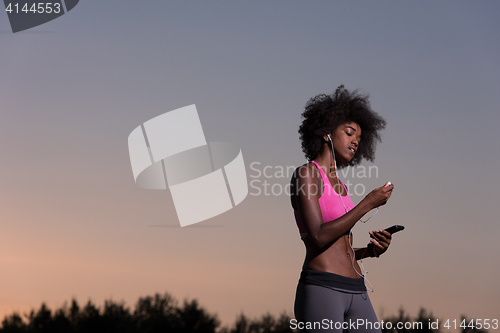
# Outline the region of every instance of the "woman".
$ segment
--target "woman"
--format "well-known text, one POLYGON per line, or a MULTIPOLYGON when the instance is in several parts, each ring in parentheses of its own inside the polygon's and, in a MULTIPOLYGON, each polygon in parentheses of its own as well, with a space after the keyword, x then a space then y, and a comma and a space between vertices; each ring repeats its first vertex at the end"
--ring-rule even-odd
POLYGON ((352 203, 345 186, 337 176, 337 168, 358 164, 364 158, 373 162, 376 141, 380 141, 379 131, 385 127, 385 120, 371 109, 367 96, 360 94, 356 91, 350 92, 341 85, 332 96, 319 94, 308 102, 302 115, 304 119, 299 131, 303 150, 310 162, 296 169, 291 181, 291 200, 298 228, 306 248, 306 255, 297 290, 294 309, 298 327, 304 332, 380 331, 374 311, 366 291, 364 273, 356 261, 368 257, 378 257, 386 251, 391 241, 391 235, 384 230, 370 232, 370 241, 366 248, 353 248, 351 228, 371 210, 387 203, 395 186, 389 183, 372 191, 356 206, 352 203), (366 325, 356 325, 362 322, 357 319, 362 319, 366 325))

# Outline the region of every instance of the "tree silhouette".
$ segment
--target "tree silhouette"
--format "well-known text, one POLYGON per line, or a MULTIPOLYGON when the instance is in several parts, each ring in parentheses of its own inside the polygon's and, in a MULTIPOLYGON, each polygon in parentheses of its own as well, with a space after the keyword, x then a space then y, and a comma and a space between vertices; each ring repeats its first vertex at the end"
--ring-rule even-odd
POLYGON ((385 318, 384 321, 383 333, 417 333, 415 332, 424 333, 439 333, 440 331, 439 327, 436 329, 432 329, 429 324, 430 322, 434 322, 436 319, 431 312, 427 312, 425 309, 421 308, 416 318, 411 318, 409 314, 408 315, 402 307, 398 310, 398 315, 385 318), (402 327, 398 328, 398 323, 403 323, 402 327), (406 323, 410 324, 407 326, 403 325, 406 323), (386 324, 390 323, 391 325, 386 324))
POLYGON ((148 296, 138 300, 134 313, 134 317, 136 321, 136 326, 139 332, 150 333, 164 332, 168 329, 173 331, 178 330, 177 323, 177 301, 168 294, 161 295, 157 293, 154 297, 148 296))
MULTIPOLYGON (((451 329, 455 329, 455 323, 450 323, 450 328, 443 326, 447 323, 443 320, 439 320, 439 327, 436 329, 432 329, 429 324, 437 321, 438 320, 432 313, 422 308, 419 311, 418 315, 413 318, 408 314, 407 314, 403 308, 399 308, 398 316, 385 317, 384 322, 389 322, 392 324, 392 328, 387 328, 387 325, 384 325, 383 333, 440 333, 443 328, 445 332, 451 329), (396 328, 398 322, 401 323, 410 323, 412 327, 410 328, 396 328), (414 327, 416 322, 421 324, 420 328, 414 327)), ((456 322, 457 329, 460 329, 461 333, 486 333, 487 330, 477 328, 477 321, 471 321, 462 315, 460 321, 461 322, 456 322)))
POLYGON ((6 316, 2 322, 2 327, 1 332, 4 333, 22 333, 27 332, 27 328, 25 323, 23 321, 19 314, 15 313, 11 314, 13 315, 7 316, 6 316))
POLYGON ((245 333, 249 332, 249 321, 243 313, 241 313, 237 318, 233 329, 229 332, 232 333, 245 333))
POLYGON ((32 310, 28 316, 29 322, 28 331, 34 332, 45 333, 51 333, 55 331, 54 323, 52 317, 51 310, 47 308, 46 304, 42 303, 41 307, 36 313, 32 310))
POLYGON ((220 324, 216 315, 210 314, 200 306, 196 300, 185 301, 182 307, 178 306, 176 300, 167 293, 163 295, 157 294, 139 299, 133 312, 122 302, 117 302, 110 300, 105 301, 102 310, 89 300, 82 309, 74 298, 69 309, 66 304, 53 312, 43 302, 39 310, 31 310, 29 314, 24 315, 25 320, 17 313, 4 317, 0 333, 116 333, 155 333, 159 332, 186 333, 214 333, 220 324))
MULTIPOLYGON (((240 313, 231 327, 220 327, 220 322, 215 314, 211 314, 201 307, 197 300, 185 300, 181 307, 176 300, 168 293, 161 294, 157 293, 153 296, 141 297, 136 303, 133 311, 122 302, 106 300, 101 309, 89 300, 82 309, 74 298, 69 307, 65 302, 62 307, 52 311, 43 302, 37 311, 33 310, 22 316, 17 313, 5 316, 1 323, 0 333, 137 333, 243 333, 293 333, 299 331, 290 329, 291 316, 283 312, 279 317, 275 317, 268 312, 259 318, 251 319, 240 313)), ((437 321, 432 313, 422 308, 415 317, 411 317, 404 309, 400 308, 397 315, 384 318, 383 333, 440 333, 440 327, 432 329, 428 323, 437 321), (411 325, 397 327, 398 323, 406 323, 411 325)), ((462 315, 461 322, 461 333, 486 333, 487 330, 477 328, 477 320, 471 321, 462 315)), ((440 321, 441 328, 444 323, 440 321)))
POLYGON ((183 308, 178 310, 179 322, 181 328, 179 332, 186 333, 192 332, 209 333, 214 332, 216 328, 220 325, 220 323, 216 316, 209 315, 204 309, 200 308, 196 300, 192 300, 191 302, 185 301, 184 302, 183 308))
POLYGON ((285 313, 283 313, 276 319, 272 315, 268 313, 264 315, 259 319, 249 320, 242 312, 237 318, 234 325, 230 330, 226 328, 220 331, 220 333, 288 333, 299 332, 296 330, 292 330, 290 327, 290 323, 291 317, 285 313))
POLYGON ((477 328, 477 322, 474 324, 473 322, 471 326, 471 320, 466 317, 467 316, 462 315, 461 317, 461 333, 485 333, 488 331, 486 330, 477 328), (462 325, 463 322, 464 325, 462 325), (469 327, 472 326, 474 327, 469 327))

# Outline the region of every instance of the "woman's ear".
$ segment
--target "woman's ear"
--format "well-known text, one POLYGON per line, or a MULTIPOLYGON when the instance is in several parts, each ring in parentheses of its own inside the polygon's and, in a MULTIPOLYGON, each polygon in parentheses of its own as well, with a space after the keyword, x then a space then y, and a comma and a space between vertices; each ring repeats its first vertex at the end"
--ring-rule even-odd
POLYGON ((323 135, 325 136, 323 137, 326 142, 329 142, 331 140, 330 135, 331 134, 325 134, 327 135, 323 135))

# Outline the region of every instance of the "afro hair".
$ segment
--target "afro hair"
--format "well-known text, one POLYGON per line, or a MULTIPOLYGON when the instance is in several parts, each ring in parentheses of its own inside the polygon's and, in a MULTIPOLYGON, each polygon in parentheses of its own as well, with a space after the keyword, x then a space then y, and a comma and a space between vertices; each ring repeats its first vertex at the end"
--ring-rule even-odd
POLYGON ((357 151, 355 155, 351 161, 347 163, 339 163, 337 167, 342 168, 349 165, 353 166, 359 164, 363 158, 373 162, 375 155, 375 148, 377 141, 381 142, 379 131, 385 128, 387 122, 373 110, 372 110, 368 99, 369 95, 363 95, 356 90, 351 92, 346 89, 341 84, 332 95, 320 94, 310 99, 305 106, 305 110, 302 114, 303 121, 298 131, 302 142, 302 149, 307 159, 311 160, 315 159, 320 152, 324 141, 324 135, 334 132, 340 125, 351 122, 357 123, 360 127, 362 131, 362 137, 359 143, 357 151))

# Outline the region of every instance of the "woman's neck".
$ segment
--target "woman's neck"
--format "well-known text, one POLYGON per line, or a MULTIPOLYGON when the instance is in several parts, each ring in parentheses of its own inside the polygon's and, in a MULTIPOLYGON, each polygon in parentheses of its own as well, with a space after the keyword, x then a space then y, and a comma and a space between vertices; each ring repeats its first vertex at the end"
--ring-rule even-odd
POLYGON ((324 143, 321 151, 318 155, 315 160, 331 178, 336 178, 337 173, 336 172, 336 166, 335 161, 333 158, 333 154, 331 153, 331 149, 332 148, 328 147, 327 143, 324 143))

